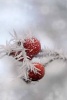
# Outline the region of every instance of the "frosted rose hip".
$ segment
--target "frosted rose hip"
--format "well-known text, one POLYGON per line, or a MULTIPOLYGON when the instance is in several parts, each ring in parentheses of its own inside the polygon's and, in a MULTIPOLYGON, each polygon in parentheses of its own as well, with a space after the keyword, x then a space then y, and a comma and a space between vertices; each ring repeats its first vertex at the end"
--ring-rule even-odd
POLYGON ((42 64, 38 63, 33 63, 36 68, 40 70, 37 70, 36 74, 34 71, 29 70, 28 75, 29 79, 33 81, 37 81, 43 78, 45 74, 45 68, 42 64))

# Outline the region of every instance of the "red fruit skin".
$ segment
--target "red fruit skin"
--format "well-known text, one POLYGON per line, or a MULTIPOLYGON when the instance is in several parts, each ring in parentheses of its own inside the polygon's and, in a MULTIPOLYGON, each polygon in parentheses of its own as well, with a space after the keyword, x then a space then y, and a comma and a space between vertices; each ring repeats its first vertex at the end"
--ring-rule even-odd
POLYGON ((31 59, 41 51, 41 45, 38 39, 34 37, 26 39, 25 40, 23 45, 26 50, 27 56, 31 58, 29 59, 31 59))
POLYGON ((31 81, 37 81, 43 78, 45 74, 45 69, 43 65, 39 63, 34 63, 37 65, 33 65, 40 70, 38 70, 38 73, 34 73, 34 71, 29 70, 29 72, 28 76, 31 81))

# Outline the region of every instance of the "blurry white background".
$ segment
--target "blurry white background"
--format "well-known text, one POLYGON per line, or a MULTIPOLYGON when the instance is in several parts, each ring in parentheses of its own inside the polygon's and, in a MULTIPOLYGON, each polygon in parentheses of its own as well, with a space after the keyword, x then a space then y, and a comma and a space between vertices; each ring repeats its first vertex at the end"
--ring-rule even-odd
MULTIPOLYGON (((6 40, 10 40, 11 36, 10 38, 9 32, 13 33, 13 30, 14 28, 19 35, 20 33, 24 34, 23 30, 24 31, 30 31, 40 40, 42 47, 43 48, 47 47, 51 49, 63 49, 64 52, 67 52, 67 14, 67 0, 0 0, 0 44, 5 44, 6 40)), ((0 91, 1 91, 0 95, 0 99, 3 100, 41 100, 67 100, 67 80, 66 76, 67 70, 66 66, 64 62, 56 61, 58 62, 55 62, 48 66, 51 66, 47 68, 46 69, 46 75, 42 80, 37 83, 31 85, 27 85, 23 82, 21 80, 17 80, 10 84, 10 81, 9 83, 6 76, 6 84, 4 78, 2 82, 0 82, 0 91), (56 70, 55 68, 56 66, 56 70), (59 69, 59 73, 58 71, 59 69)), ((5 71, 4 69, 0 69, 0 71, 4 70, 3 74, 5 71)))

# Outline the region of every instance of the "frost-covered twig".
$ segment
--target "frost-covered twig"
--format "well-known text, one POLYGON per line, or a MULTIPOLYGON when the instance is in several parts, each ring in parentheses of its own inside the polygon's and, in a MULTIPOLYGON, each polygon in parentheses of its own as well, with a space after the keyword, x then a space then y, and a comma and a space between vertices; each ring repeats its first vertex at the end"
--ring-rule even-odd
POLYGON ((45 66, 45 67, 52 62, 56 60, 60 60, 67 61, 67 55, 63 53, 64 52, 59 50, 55 50, 43 49, 45 50, 41 50, 41 52, 37 55, 35 57, 40 59, 45 58, 51 58, 45 63, 42 64, 45 66))
POLYGON ((58 55, 63 54, 63 51, 61 54, 61 51, 59 50, 51 50, 47 48, 48 49, 44 48, 46 49, 42 49, 40 53, 37 55, 36 56, 36 57, 40 57, 40 58, 44 56, 44 57, 55 56, 60 56, 58 55))

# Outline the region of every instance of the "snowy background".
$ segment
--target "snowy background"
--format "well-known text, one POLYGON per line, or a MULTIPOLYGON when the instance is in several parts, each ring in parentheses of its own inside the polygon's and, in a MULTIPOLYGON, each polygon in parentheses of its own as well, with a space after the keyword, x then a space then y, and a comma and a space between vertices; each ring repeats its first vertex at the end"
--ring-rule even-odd
MULTIPOLYGON (((23 35, 25 31, 31 32, 40 40, 42 47, 43 48, 47 47, 51 49, 63 49, 64 52, 67 52, 67 0, 0 0, 0 44, 5 44, 6 40, 10 40, 11 36, 10 37, 9 32, 13 33, 13 29, 15 29, 18 34, 22 33, 23 35)), ((37 83, 27 85, 26 83, 19 79, 18 79, 11 81, 10 82, 10 77, 15 77, 16 75, 14 71, 13 73, 13 66, 11 61, 8 65, 9 59, 9 58, 5 57, 3 60, 1 58, 0 63, 0 100, 39 100, 67 100, 67 65, 65 62, 61 61, 55 61, 48 66, 47 68, 46 66, 46 74, 44 78, 38 82, 35 82, 37 83), (10 67, 8 69, 7 65, 8 66, 10 67)), ((44 61, 44 58, 42 58, 41 61, 44 61)))

